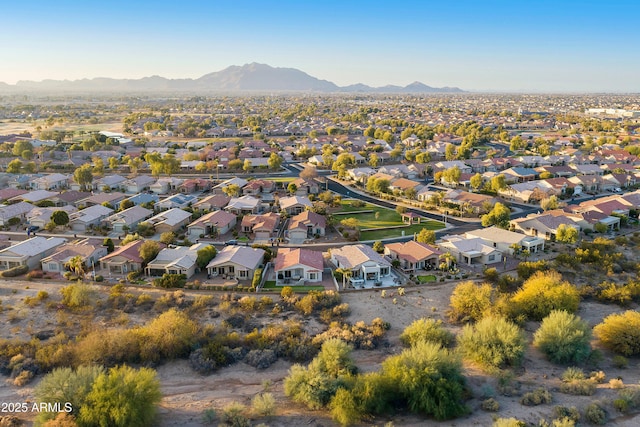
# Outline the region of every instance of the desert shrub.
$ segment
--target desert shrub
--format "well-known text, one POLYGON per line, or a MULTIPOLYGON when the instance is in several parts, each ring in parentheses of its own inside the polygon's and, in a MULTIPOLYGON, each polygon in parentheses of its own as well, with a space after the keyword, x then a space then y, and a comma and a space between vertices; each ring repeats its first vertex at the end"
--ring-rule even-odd
POLYGON ((507 370, 498 372, 497 377, 497 390, 499 394, 509 397, 519 395, 520 391, 521 385, 519 381, 515 380, 515 376, 512 371, 507 370))
POLYGON ((174 309, 163 313, 141 328, 137 330, 140 340, 140 354, 141 360, 157 362, 161 360, 168 360, 188 355, 199 334, 199 326, 185 314, 174 309))
POLYGON ((295 303, 295 308, 303 314, 308 315, 326 308, 331 308, 339 304, 340 304, 340 295, 334 291, 310 291, 308 294, 295 303))
POLYGON ((554 271, 534 273, 513 296, 512 301, 516 306, 518 311, 533 320, 540 320, 547 316, 552 310, 563 310, 572 313, 576 311, 579 305, 580 297, 577 288, 567 282, 563 281, 561 275, 554 271))
POLYGON ((498 317, 488 317, 481 320, 476 325, 466 325, 458 337, 458 343, 463 354, 468 358, 486 367, 500 368, 510 366, 519 366, 525 350, 525 339, 521 330, 518 326, 506 319, 498 317))
POLYGON ((584 418, 588 423, 598 425, 604 425, 607 421, 607 416, 606 412, 599 404, 594 402, 588 405, 585 410, 584 418))
POLYGON ((13 378, 12 383, 12 384, 16 386, 21 387, 27 384, 33 379, 34 375, 35 374, 31 371, 27 370, 23 370, 18 373, 18 375, 13 378))
POLYGON ((167 288, 183 288, 185 285, 187 280, 186 275, 182 274, 171 274, 165 273, 159 278, 153 279, 152 285, 156 287, 167 288))
POLYGON ((590 346, 591 330, 587 323, 581 320, 581 318, 565 311, 554 310, 548 316, 543 319, 539 329, 535 332, 534 337, 533 344, 537 347, 546 355, 548 359, 555 363, 580 363, 587 359, 591 351, 590 346))
POLYGON ((491 283, 497 283, 498 279, 499 279, 500 275, 496 268, 492 267, 490 268, 485 268, 483 272, 485 280, 486 280, 491 283))
POLYGON ((629 410, 629 405, 627 401, 628 400, 617 398, 619 399, 614 399, 612 403, 614 408, 619 412, 624 413, 628 412, 629 410))
POLYGON ((636 311, 630 310, 623 313, 609 315, 599 324, 594 327, 594 334, 603 346, 615 352, 626 356, 630 356, 640 354, 640 313, 636 311))
POLYGON ((31 271, 26 274, 26 278, 31 280, 32 279, 39 279, 43 277, 43 271, 41 270, 35 270, 31 271))
POLYGON ((252 410, 255 414, 259 416, 265 417, 274 416, 276 409, 276 404, 275 399, 271 393, 265 392, 267 393, 261 393, 255 396, 252 400, 252 410))
POLYGON ((344 388, 339 388, 330 403, 330 407, 332 418, 334 421, 342 426, 349 426, 357 423, 364 415, 364 411, 361 405, 359 405, 353 392, 344 388))
POLYGON ((448 346, 451 342, 453 338, 453 334, 444 328, 441 320, 437 320, 424 318, 413 321, 409 326, 407 326, 400 336, 401 341, 405 346, 409 347, 416 344, 417 342, 428 341, 437 343, 444 347, 448 346))
MULTIPOLYGON (((35 390, 35 395, 38 401, 46 403, 67 402, 71 404, 71 414, 77 416, 80 409, 85 404, 86 398, 91 389, 94 382, 97 377, 105 371, 102 367, 94 366, 81 366, 74 370, 69 368, 58 368, 45 375, 35 390)), ((37 418, 40 423, 54 418, 55 414, 48 412, 41 412, 37 418)))
MULTIPOLYGON (((205 350, 201 348, 193 351, 189 356, 189 363, 193 370, 203 375, 210 374, 220 367, 216 362, 216 358, 208 358, 205 354, 205 350)), ((225 359, 226 361, 226 354, 225 359)))
POLYGON ((411 412, 427 416, 431 416, 438 420, 450 419, 466 414, 468 410, 463 401, 466 391, 465 380, 461 371, 461 362, 457 356, 435 343, 429 342, 420 342, 412 347, 404 350, 401 354, 389 357, 383 362, 380 372, 372 375, 365 382, 361 395, 368 393, 366 389, 373 387, 374 391, 366 398, 364 407, 375 412, 381 412, 392 408, 396 405, 407 407, 411 412))
POLYGON ((575 367, 569 367, 563 372, 562 377, 562 381, 567 382, 568 382, 576 380, 581 380, 585 379, 585 374, 583 370, 579 368, 575 367))
POLYGON ((554 416, 557 418, 567 418, 572 420, 575 422, 579 421, 580 417, 580 414, 577 408, 575 407, 555 406, 553 409, 554 416))
POLYGON ((611 389, 623 389, 625 386, 623 380, 619 378, 613 378, 609 380, 609 385, 611 389))
POLYGON ((344 384, 356 369, 350 355, 352 347, 338 339, 330 339, 323 344, 320 352, 306 368, 297 364, 292 366, 284 382, 285 394, 297 402, 305 404, 311 409, 318 409, 327 405, 340 386, 344 384))
POLYGON ((352 325, 346 323, 332 322, 326 331, 313 337, 312 341, 315 345, 319 345, 328 340, 337 338, 351 345, 357 349, 374 349, 378 347, 382 341, 386 333, 390 326, 388 322, 384 322, 380 317, 372 320, 371 324, 367 325, 364 321, 359 321, 352 325))
POLYGON ((481 409, 488 412, 496 412, 500 409, 500 405, 498 401, 493 398, 488 398, 481 402, 481 409))
POLYGON ((104 281, 104 277, 101 275, 96 275, 95 277, 95 281, 98 282, 102 282, 104 281))
POLYGON ((21 265, 16 267, 10 268, 1 272, 0 276, 5 277, 15 277, 19 276, 28 272, 29 267, 25 265, 21 265))
POLYGON ((63 287, 60 291, 62 295, 62 304, 71 308, 79 308, 91 305, 91 304, 95 298, 95 292, 93 288, 88 285, 81 283, 77 283, 63 287))
POLYGON ((553 419, 551 423, 551 427, 574 427, 576 423, 577 422, 567 417, 563 417, 561 418, 553 419))
POLYGON ((206 425, 210 425, 214 424, 217 417, 216 409, 212 408, 208 408, 203 411, 201 419, 202 423, 206 425))
POLYGON ((619 390, 618 394, 617 399, 621 399, 626 402, 626 406, 628 410, 637 409, 640 405, 640 389, 636 388, 625 388, 619 390))
POLYGON ((599 384, 603 383, 606 379, 606 374, 602 371, 594 371, 590 373, 589 378, 591 380, 599 384))
POLYGON ((156 413, 156 406, 161 400, 160 384, 156 377, 156 372, 148 368, 135 369, 127 366, 119 366, 111 369, 98 375, 94 381, 91 390, 86 397, 85 404, 80 408, 78 419, 81 425, 107 425, 117 427, 136 426, 150 426, 154 424, 156 413))
POLYGON ((140 306, 147 305, 151 305, 153 302, 153 298, 148 294, 143 294, 145 293, 141 294, 140 294, 136 300, 136 305, 140 306))
MULTIPOLYGON (((64 412, 58 414, 54 418, 40 425, 44 427, 79 427, 74 416, 64 412)), ((0 422, 0 426, 4 427, 4 425, 0 422)))
POLYGON ((624 307, 629 305, 632 301, 637 301, 640 296, 640 282, 632 281, 625 284, 620 284, 612 282, 604 282, 599 284, 596 289, 595 292, 596 297, 601 301, 614 303, 624 307))
POLYGON ((526 280, 530 278, 534 273, 542 271, 546 271, 550 268, 546 260, 540 260, 538 261, 530 261, 520 262, 516 268, 518 276, 521 280, 526 280))
POLYGON ((259 285, 262 278, 263 269, 261 268, 257 268, 254 273, 254 275, 252 281, 252 288, 255 289, 259 285))
POLYGON ((547 390, 543 388, 539 388, 535 390, 526 393, 521 397, 520 402, 522 405, 529 406, 536 406, 542 404, 546 404, 551 403, 552 399, 551 393, 547 390))
POLYGON ((626 369, 628 366, 628 359, 623 356, 619 355, 615 355, 612 360, 612 363, 614 367, 621 369, 626 369))
POLYGON ((587 396, 593 395, 595 393, 597 386, 595 381, 591 379, 585 379, 585 375, 581 368, 569 367, 562 373, 562 383, 559 389, 562 393, 574 395, 587 396))
POLYGON ((250 427, 251 424, 249 419, 245 415, 246 407, 240 403, 236 402, 233 402, 223 408, 220 414, 220 426, 229 427, 250 427))
POLYGON ((469 281, 458 284, 454 290, 450 298, 450 308, 447 314, 451 320, 457 322, 478 321, 486 314, 491 307, 493 296, 493 292, 492 287, 488 284, 479 285, 469 281))
POLYGON ((245 363, 249 364, 249 365, 259 369, 265 369, 267 368, 277 361, 277 356, 274 350, 265 349, 263 350, 252 350, 248 352, 244 359, 245 363))
POLYGON ((494 427, 525 427, 526 423, 515 418, 498 418, 496 419, 495 419, 492 425, 494 427))

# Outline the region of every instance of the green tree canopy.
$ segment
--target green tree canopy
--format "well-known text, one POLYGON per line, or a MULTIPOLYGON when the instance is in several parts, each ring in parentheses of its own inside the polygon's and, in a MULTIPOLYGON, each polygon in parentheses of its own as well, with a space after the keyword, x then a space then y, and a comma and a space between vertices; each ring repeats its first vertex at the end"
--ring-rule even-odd
POLYGON ((481 217, 481 222, 483 226, 488 227, 494 225, 504 229, 508 229, 510 224, 510 215, 511 213, 509 208, 501 203, 497 202, 491 211, 481 217))
POLYGON ((156 414, 156 407, 161 399, 160 384, 153 369, 147 368, 135 369, 125 365, 113 368, 106 373, 99 374, 94 381, 91 390, 86 397, 85 403, 80 409, 78 420, 81 425, 95 426, 130 427, 134 426, 143 427, 154 425, 156 414))

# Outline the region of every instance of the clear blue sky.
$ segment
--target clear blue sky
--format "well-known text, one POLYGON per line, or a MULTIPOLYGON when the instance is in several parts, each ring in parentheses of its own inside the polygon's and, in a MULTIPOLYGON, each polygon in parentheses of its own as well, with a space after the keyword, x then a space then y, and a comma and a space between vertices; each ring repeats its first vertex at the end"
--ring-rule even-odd
POLYGON ((268 1, 119 1, 32 0, 27 2, 10 1, 3 5, 0 29, 0 81, 14 83, 18 80, 68 79, 101 77, 130 78, 158 75, 170 78, 193 78, 234 65, 258 62, 280 67, 293 67, 340 85, 363 83, 375 86, 390 84, 405 85, 417 80, 433 86, 457 86, 467 90, 574 92, 640 92, 640 2, 636 0, 582 1, 478 1, 465 0, 443 1, 268 1))

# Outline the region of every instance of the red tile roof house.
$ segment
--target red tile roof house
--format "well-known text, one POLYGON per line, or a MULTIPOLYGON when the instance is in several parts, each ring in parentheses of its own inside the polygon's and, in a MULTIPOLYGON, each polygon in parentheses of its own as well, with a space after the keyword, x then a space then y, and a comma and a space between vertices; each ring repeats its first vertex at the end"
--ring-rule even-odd
POLYGON ((308 282, 313 283, 321 282, 324 265, 323 256, 321 252, 300 248, 280 248, 276 257, 274 265, 274 269, 276 277, 276 285, 279 286, 289 285, 293 286, 298 285, 304 285, 308 282))
POLYGON ((275 213, 266 213, 268 214, 256 215, 247 215, 243 217, 241 224, 241 231, 248 234, 253 233, 255 240, 268 240, 275 236, 276 230, 280 222, 280 215, 275 213))
MULTIPOLYGON (((140 247, 144 242, 144 240, 136 240, 115 250, 115 251, 100 259, 100 263, 102 270, 106 270, 106 274, 126 274, 133 271, 142 271, 143 267, 143 260, 139 253, 140 247)), ((167 246, 162 243, 158 243, 161 249, 165 248, 167 246)))
POLYGON ((288 237, 289 243, 296 244, 303 243, 305 240, 313 238, 315 236, 324 236, 326 228, 326 217, 308 210, 297 215, 293 216, 290 220, 286 236, 288 237))
POLYGON ((275 188, 275 182, 269 180, 257 179, 248 182, 242 189, 242 195, 259 195, 265 193, 271 193, 275 188))
POLYGON ((439 262, 439 257, 444 253, 429 244, 413 241, 409 241, 404 243, 390 243, 385 245, 384 254, 392 260, 398 260, 400 263, 399 268, 408 273, 413 273, 417 270, 428 270, 437 269, 439 262))
POLYGON ((200 211, 216 211, 226 207, 231 199, 232 198, 223 194, 213 194, 205 197, 192 205, 192 209, 200 211))

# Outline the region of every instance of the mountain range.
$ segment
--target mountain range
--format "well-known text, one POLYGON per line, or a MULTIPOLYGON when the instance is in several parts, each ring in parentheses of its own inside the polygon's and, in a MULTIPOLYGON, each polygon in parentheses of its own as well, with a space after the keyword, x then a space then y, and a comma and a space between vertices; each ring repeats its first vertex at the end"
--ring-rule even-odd
POLYGON ((370 93, 459 93, 464 91, 456 87, 435 88, 416 81, 404 87, 391 85, 380 87, 371 87, 360 83, 341 87, 332 82, 319 79, 297 69, 273 67, 265 64, 252 63, 241 66, 230 66, 223 70, 207 74, 197 79, 169 79, 155 75, 138 79, 124 79, 100 78, 73 80, 18 81, 15 85, 9 85, 0 81, 0 91, 9 91, 13 92, 26 91, 71 92, 239 92, 306 92, 329 93, 351 93, 355 92, 370 93))

